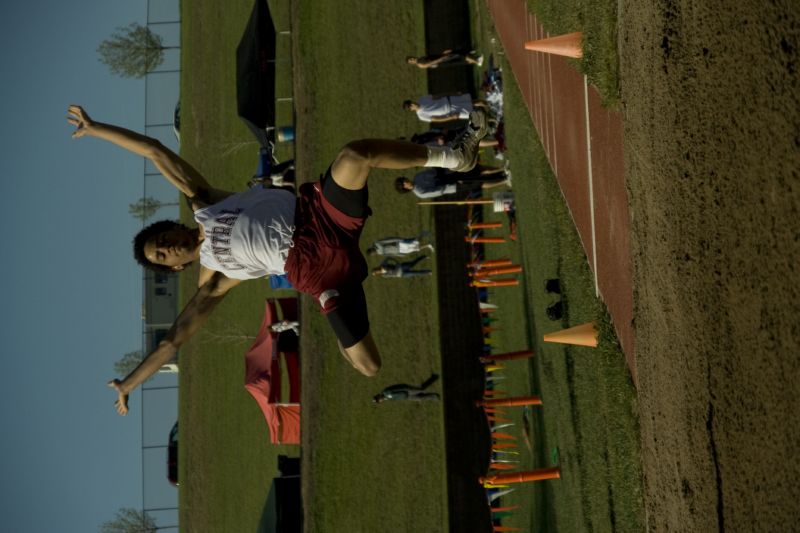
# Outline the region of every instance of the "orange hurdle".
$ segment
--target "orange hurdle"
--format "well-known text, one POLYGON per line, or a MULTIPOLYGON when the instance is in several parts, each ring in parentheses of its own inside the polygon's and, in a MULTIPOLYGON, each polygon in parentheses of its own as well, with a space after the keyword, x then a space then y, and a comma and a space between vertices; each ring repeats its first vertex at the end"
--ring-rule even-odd
POLYGON ((542 401, 540 397, 536 396, 529 396, 527 397, 516 397, 501 399, 497 399, 477 400, 476 405, 480 407, 513 406, 538 405, 542 405, 542 401))
POLYGON ((515 286, 519 285, 519 280, 512 278, 502 278, 504 279, 490 280, 474 280, 469 284, 473 287, 479 288, 486 287, 496 287, 511 286, 515 286))
POLYGON ((509 259, 498 259, 494 260, 481 261, 475 261, 467 264, 467 267, 472 268, 478 269, 490 267, 495 267, 511 265, 512 261, 509 259))
POLYGON ((500 268, 484 269, 482 268, 469 274, 473 277, 484 276, 493 276, 497 275, 518 273, 522 272, 523 268, 522 266, 509 266, 500 268))
POLYGON ((491 476, 484 476, 479 478, 480 484, 494 484, 492 485, 519 483, 552 479, 556 479, 560 478, 560 468, 556 467, 505 474, 498 474, 491 476))
POLYGON ((481 363, 485 364, 497 361, 517 360, 530 358, 534 356, 534 352, 531 350, 523 350, 525 351, 520 351, 504 353, 491 356, 481 356, 479 359, 481 363))
POLYGON ((500 222, 486 222, 482 223, 471 223, 467 225, 467 228, 471 230, 474 229, 498 229, 503 227, 503 224, 500 222))
POLYGON ((517 509, 521 506, 517 505, 511 505, 513 506, 499 507, 494 507, 490 508, 492 513, 494 513, 512 511, 517 509))
POLYGON ((465 236, 465 242, 470 243, 504 243, 505 239, 501 237, 477 237, 465 236))
POLYGON ((497 463, 490 463, 489 467, 490 469, 501 470, 512 470, 517 467, 513 464, 497 463))

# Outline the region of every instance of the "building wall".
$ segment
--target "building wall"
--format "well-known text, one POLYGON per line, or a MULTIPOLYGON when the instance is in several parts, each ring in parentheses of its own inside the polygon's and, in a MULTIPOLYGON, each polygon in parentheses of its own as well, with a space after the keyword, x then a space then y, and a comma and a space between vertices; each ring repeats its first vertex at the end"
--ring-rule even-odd
POLYGON ((169 329, 177 316, 178 312, 178 274, 160 273, 146 271, 144 282, 143 320, 144 324, 145 348, 148 352, 154 349, 169 329))

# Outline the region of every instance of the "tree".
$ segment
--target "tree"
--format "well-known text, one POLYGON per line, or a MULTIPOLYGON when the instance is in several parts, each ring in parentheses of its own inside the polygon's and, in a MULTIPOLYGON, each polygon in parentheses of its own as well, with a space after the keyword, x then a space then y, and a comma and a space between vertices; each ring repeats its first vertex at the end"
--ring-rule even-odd
POLYGON ((155 533, 158 529, 155 521, 148 513, 132 508, 121 508, 117 511, 115 520, 104 522, 99 528, 99 533, 155 533))
POLYGON ((164 203, 152 197, 145 197, 129 205, 129 213, 135 218, 142 220, 143 222, 149 218, 162 207, 180 205, 176 202, 164 203))
POLYGON ((163 46, 161 37, 153 32, 148 28, 137 23, 133 23, 125 27, 118 27, 111 37, 101 42, 97 50, 101 62, 108 66, 111 72, 123 77, 140 78, 157 68, 163 62, 164 50, 168 48, 163 46))
POLYGON ((122 377, 126 376, 140 364, 144 357, 144 353, 140 350, 127 353, 119 360, 114 363, 114 369, 117 374, 122 377))
MULTIPOLYGON (((144 358, 144 353, 140 350, 127 353, 119 360, 114 363, 114 370, 119 376, 124 378, 140 364, 144 358)), ((163 366, 157 371, 160 373, 178 373, 179 369, 177 364, 173 362, 162 365, 163 366)))

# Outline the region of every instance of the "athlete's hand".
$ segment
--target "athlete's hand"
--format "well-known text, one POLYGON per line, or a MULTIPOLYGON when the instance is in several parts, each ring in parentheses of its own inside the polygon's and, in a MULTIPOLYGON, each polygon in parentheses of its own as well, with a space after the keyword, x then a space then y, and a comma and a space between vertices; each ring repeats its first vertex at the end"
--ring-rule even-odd
POLYGON ((128 411, 128 399, 129 395, 122 390, 121 381, 117 379, 114 379, 108 382, 108 386, 116 390, 118 395, 115 405, 117 411, 121 416, 125 416, 128 411))
POLYGON ((89 132, 94 125, 94 123, 85 111, 79 105, 70 105, 68 109, 68 115, 67 120, 69 124, 76 126, 76 128, 72 134, 72 138, 75 139, 79 138, 89 132))

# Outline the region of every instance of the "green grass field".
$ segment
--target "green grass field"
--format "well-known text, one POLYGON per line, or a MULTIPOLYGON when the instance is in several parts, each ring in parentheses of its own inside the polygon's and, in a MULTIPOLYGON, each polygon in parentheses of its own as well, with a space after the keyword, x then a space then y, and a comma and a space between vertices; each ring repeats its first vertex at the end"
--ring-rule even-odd
MULTIPOLYGON (((244 388, 244 353, 249 347, 263 317, 264 299, 269 293, 267 282, 259 280, 237 290, 226 300, 193 342, 181 350, 180 417, 181 422, 180 463, 180 517, 182 528, 188 531, 255 531, 261 519, 273 476, 277 475, 277 457, 278 453, 299 456, 297 446, 270 446, 267 428, 260 410, 244 388)), ((231 2, 223 4, 211 1, 184 3, 182 8, 183 64, 181 95, 182 105, 182 155, 194 164, 209 180, 223 188, 240 191, 256 169, 258 145, 236 114, 235 81, 235 51, 252 9, 251 2, 231 2)), ((186 299, 194 293, 196 273, 190 272, 182 277, 181 294, 186 299)), ((288 27, 289 12, 276 5, 274 14, 278 31, 288 27)), ((278 105, 278 119, 281 124, 291 124, 291 107, 278 105)), ((291 95, 291 83, 285 81, 276 87, 277 96, 291 95)), ((279 40, 279 55, 290 59, 290 44, 279 40)), ((277 66, 287 78, 288 62, 277 66)), ((192 220, 187 211, 183 219, 192 220)))
MULTIPOLYGON (((518 207, 519 237, 517 244, 491 249, 491 255, 512 257, 526 268, 521 289, 492 290, 491 301, 501 306, 492 340, 496 352, 535 348, 535 360, 508 364, 502 388, 512 394, 540 394, 546 402, 542 409, 533 411, 532 452, 522 447, 520 469, 550 466, 555 450, 564 475, 561 480, 522 487, 503 502, 523 505, 506 523, 526 530, 595 531, 640 531, 643 526, 635 397, 622 356, 601 303, 596 300, 587 261, 511 75, 506 75, 505 109, 508 149, 518 207), (598 350, 541 345, 541 334, 562 327, 548 320, 544 311, 552 301, 543 289, 545 278, 561 278, 567 309, 564 325, 600 319, 603 342, 598 350)), ((384 367, 378 378, 367 380, 348 367, 336 350, 333 336, 312 302, 303 301, 303 463, 306 531, 448 531, 447 490, 445 465, 444 416, 440 403, 374 405, 368 400, 383 387, 394 382, 421 382, 440 369, 437 286, 432 279, 396 280, 370 279, 365 283, 373 332, 383 351, 384 367)), ((290 4, 270 1, 277 29, 291 29, 294 48, 280 35, 278 57, 294 57, 278 66, 277 95, 294 94, 296 116, 279 104, 278 124, 296 123, 297 172, 304 182, 323 172, 343 143, 358 137, 400 137, 425 129, 399 107, 402 100, 426 93, 424 74, 403 64, 404 55, 424 53, 422 2, 366 2, 354 0, 290 4)), ((180 520, 185 531, 258 531, 279 453, 299 456, 299 447, 271 447, 262 415, 243 387, 243 357, 262 318, 264 298, 270 295, 266 281, 255 281, 233 291, 197 338, 181 352, 180 520)), ((250 1, 183 3, 182 154, 215 184, 240 190, 255 170, 257 145, 235 114, 235 49, 253 6, 250 1)), ((432 211, 394 193, 391 182, 398 172, 375 172, 370 181, 370 202, 375 214, 365 229, 364 246, 380 236, 413 235, 432 226, 432 211)), ((470 4, 475 44, 486 53, 493 51, 491 22, 480 1, 470 4)), ((196 278, 191 271, 181 280, 184 299, 192 295, 196 278)), ((521 436, 521 414, 512 412, 517 426, 511 430, 521 436)), ((283 157, 290 157, 291 147, 281 147, 283 157)))

